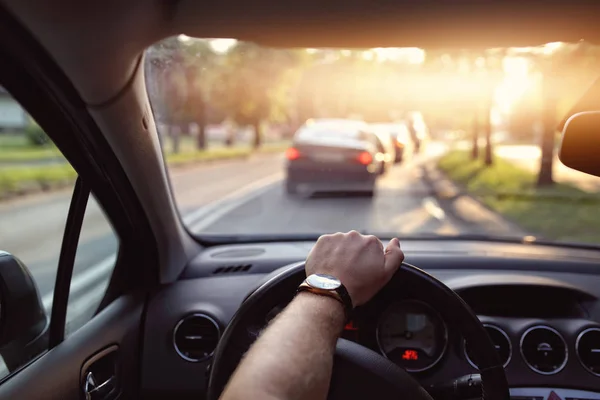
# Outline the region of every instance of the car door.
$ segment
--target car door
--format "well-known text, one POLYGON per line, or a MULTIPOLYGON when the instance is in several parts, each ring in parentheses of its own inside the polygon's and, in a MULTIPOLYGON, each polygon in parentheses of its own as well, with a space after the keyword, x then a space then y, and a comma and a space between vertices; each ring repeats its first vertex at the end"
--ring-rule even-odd
MULTIPOLYGON (((3 302, 0 309, 0 355, 7 360, 0 367, 0 399, 91 399, 136 398, 139 387, 141 333, 146 293, 158 283, 158 273, 153 234, 133 190, 113 153, 87 112, 85 106, 69 82, 52 60, 22 26, 0 7, 0 83, 32 118, 29 129, 14 135, 45 140, 46 134, 56 147, 52 149, 60 168, 32 158, 38 151, 25 151, 27 162, 17 168, 11 167, 3 175, 13 186, 22 184, 22 175, 36 178, 14 192, 10 202, 0 203, 0 227, 10 234, 0 236, 0 250, 8 251, 0 259, 0 296, 3 302), (25 284, 21 285, 30 300, 25 307, 14 307, 22 298, 11 294, 15 286, 6 286, 11 266, 25 284), (35 332, 31 340, 7 333, 6 326, 22 328, 23 322, 14 315, 26 316, 28 332, 35 332), (10 236, 23 238, 11 243, 10 236), (12 249, 3 250, 3 242, 12 249)), ((3 173, 0 160, 0 182, 3 173)))

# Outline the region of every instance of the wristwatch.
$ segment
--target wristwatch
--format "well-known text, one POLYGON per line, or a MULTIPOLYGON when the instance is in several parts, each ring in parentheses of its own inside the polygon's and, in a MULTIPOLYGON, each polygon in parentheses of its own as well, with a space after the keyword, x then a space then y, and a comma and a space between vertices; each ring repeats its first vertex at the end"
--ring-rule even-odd
POLYGON ((351 317, 353 309, 352 301, 346 289, 339 279, 331 275, 323 274, 310 274, 299 286, 297 292, 308 291, 312 293, 331 297, 337 300, 343 304, 346 317, 346 321, 349 321, 351 317))

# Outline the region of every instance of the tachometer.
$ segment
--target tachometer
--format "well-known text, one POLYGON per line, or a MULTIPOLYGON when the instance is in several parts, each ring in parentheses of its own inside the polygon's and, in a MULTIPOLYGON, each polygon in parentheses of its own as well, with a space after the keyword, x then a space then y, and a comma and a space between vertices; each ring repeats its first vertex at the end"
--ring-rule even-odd
POLYGON ((447 330, 444 322, 436 311, 423 302, 411 300, 392 303, 381 316, 377 329, 377 341, 381 352, 388 358, 410 372, 420 372, 431 368, 443 357, 447 344, 447 330))

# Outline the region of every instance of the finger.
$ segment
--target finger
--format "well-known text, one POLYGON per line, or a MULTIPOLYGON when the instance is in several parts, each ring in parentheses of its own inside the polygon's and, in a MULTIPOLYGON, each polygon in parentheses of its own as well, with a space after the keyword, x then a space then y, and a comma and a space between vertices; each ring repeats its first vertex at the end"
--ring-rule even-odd
POLYGON ((399 241, 397 238, 393 238, 386 247, 384 259, 384 267, 388 272, 393 273, 399 268, 401 264, 404 259, 404 254, 401 249, 399 241))

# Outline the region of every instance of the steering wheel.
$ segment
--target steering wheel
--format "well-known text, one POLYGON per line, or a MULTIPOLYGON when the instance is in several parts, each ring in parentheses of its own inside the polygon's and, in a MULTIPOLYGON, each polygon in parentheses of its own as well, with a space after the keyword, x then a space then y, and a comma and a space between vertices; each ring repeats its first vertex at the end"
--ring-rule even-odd
MULTIPOLYGON (((297 287, 305 278, 304 262, 279 269, 246 298, 225 330, 215 351, 209 379, 208 400, 217 400, 242 357, 260 333, 270 312, 284 301, 293 298, 297 287)), ((403 369, 378 353, 351 341, 339 339, 336 348, 328 400, 365 399, 369 398, 386 399, 431 400, 430 395, 416 380, 403 369)), ((481 377, 482 398, 486 400, 510 400, 508 385, 502 364, 488 334, 477 317, 463 300, 453 291, 441 282, 417 267, 403 263, 387 286, 409 285, 426 294, 429 305, 436 309, 444 319, 453 321, 458 327, 474 353, 478 355, 478 364, 481 377)))

